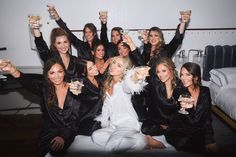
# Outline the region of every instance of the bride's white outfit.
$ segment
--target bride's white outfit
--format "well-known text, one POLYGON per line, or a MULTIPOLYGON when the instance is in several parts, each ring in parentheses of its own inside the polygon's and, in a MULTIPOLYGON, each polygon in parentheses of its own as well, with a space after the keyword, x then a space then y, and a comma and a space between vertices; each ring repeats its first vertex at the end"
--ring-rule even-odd
POLYGON ((99 145, 104 147, 108 151, 119 151, 136 150, 145 149, 146 143, 145 136, 141 133, 140 129, 141 125, 138 120, 138 117, 134 109, 132 104, 131 99, 132 94, 141 92, 147 84, 144 80, 140 80, 136 83, 131 80, 131 77, 134 73, 134 69, 130 69, 132 70, 128 70, 124 78, 121 82, 116 83, 113 88, 113 92, 110 96, 107 91, 102 110, 102 114, 95 119, 101 121, 102 129, 97 130, 92 134, 92 138, 93 142, 99 145))

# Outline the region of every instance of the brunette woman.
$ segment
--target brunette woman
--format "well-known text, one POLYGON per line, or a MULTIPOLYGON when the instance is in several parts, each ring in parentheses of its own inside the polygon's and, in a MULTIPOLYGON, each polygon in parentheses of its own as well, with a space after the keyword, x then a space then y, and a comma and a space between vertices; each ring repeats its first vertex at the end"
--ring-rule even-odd
POLYGON ((65 153, 67 149, 73 141, 77 133, 77 122, 79 118, 79 112, 80 102, 69 89, 69 84, 65 82, 65 69, 63 63, 62 63, 56 59, 48 59, 45 64, 43 71, 44 81, 35 80, 31 75, 25 74, 16 69, 10 62, 0 63, 0 69, 4 71, 8 72, 27 89, 33 93, 41 97, 41 101, 40 105, 42 113, 43 119, 43 123, 41 133, 39 139, 38 148, 40 156, 44 157, 48 153, 55 155, 60 155, 65 153))
POLYGON ((54 6, 48 5, 48 10, 50 14, 56 21, 59 26, 69 34, 72 45, 77 49, 77 57, 87 60, 93 60, 94 58, 92 54, 92 50, 95 44, 99 41, 97 33, 97 29, 95 25, 92 23, 86 23, 83 29, 83 41, 76 37, 67 26, 65 22, 62 20, 54 6))

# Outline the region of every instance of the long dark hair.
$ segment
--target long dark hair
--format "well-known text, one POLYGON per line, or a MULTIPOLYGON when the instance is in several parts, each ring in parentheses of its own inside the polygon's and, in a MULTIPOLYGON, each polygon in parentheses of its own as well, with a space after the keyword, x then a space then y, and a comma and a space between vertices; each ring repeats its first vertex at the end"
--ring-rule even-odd
POLYGON ((186 62, 188 63, 183 64, 181 68, 181 71, 183 67, 184 68, 193 76, 193 81, 192 79, 193 83, 195 89, 196 88, 201 85, 201 69, 199 65, 195 63, 191 62, 186 62))
POLYGON ((65 31, 61 28, 54 28, 51 32, 50 41, 51 45, 50 46, 50 50, 54 52, 58 52, 57 48, 54 46, 55 42, 56 42, 56 38, 62 36, 66 36, 69 42, 70 42, 70 38, 67 32, 65 31))
POLYGON ((63 63, 60 60, 53 58, 49 59, 45 62, 43 69, 43 75, 47 94, 48 94, 47 101, 48 106, 51 107, 53 103, 54 102, 55 102, 57 98, 56 95, 55 87, 54 85, 48 77, 48 72, 52 67, 53 66, 56 64, 57 64, 61 65, 65 73, 65 68, 63 63))

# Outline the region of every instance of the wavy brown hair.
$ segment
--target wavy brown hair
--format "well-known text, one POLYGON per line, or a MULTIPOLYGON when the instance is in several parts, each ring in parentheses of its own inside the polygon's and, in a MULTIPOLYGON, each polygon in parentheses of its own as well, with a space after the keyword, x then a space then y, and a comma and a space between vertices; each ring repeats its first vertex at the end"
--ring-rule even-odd
MULTIPOLYGON (((112 76, 108 73, 107 79, 103 82, 102 88, 102 92, 103 100, 105 99, 106 95, 106 91, 110 90, 108 89, 111 88, 111 84, 113 79, 113 76, 112 76)), ((122 75, 120 79, 122 80, 125 74, 125 71, 129 69, 131 69, 132 65, 132 63, 129 57, 117 56, 111 59, 114 59, 112 60, 119 58, 121 58, 124 64, 124 73, 123 77, 122 75)), ((110 68, 110 65, 109 66, 110 68)))
MULTIPOLYGON (((151 32, 157 32, 159 36, 160 39, 159 40, 158 44, 156 45, 156 49, 152 52, 154 52, 153 58, 154 56, 158 56, 161 48, 165 45, 165 42, 162 30, 158 27, 153 27, 149 29, 148 37, 149 37, 151 32)), ((151 51, 151 49, 149 50, 151 51)), ((151 52, 149 53, 151 54, 151 52)))
MULTIPOLYGON (((178 77, 178 74, 175 68, 176 68, 174 63, 171 58, 166 57, 162 57, 156 62, 156 66, 155 66, 157 70, 157 66, 161 64, 168 68, 171 72, 172 73, 171 84, 171 88, 174 89, 176 85, 176 81, 178 77)), ((158 79, 158 76, 157 77, 158 79)))
POLYGON ((48 73, 51 68, 56 64, 57 64, 61 65, 65 73, 65 68, 63 63, 60 60, 52 58, 52 59, 47 60, 45 64, 44 63, 43 74, 45 82, 46 91, 48 96, 47 97, 47 103, 50 108, 52 105, 57 99, 55 88, 54 84, 51 81, 48 77, 48 73))
POLYGON ((58 52, 57 48, 54 46, 54 45, 56 41, 56 39, 57 37, 66 36, 69 42, 70 42, 70 38, 67 32, 65 31, 61 28, 54 28, 51 32, 50 40, 51 44, 50 46, 50 50, 54 52, 58 52))

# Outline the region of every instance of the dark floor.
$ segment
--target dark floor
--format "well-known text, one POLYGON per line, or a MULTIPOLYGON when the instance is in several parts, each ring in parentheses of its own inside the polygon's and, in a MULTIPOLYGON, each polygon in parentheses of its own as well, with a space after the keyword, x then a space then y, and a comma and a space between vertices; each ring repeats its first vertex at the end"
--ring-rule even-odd
MULTIPOLYGON (((20 115, 0 115, 0 153, 2 157, 37 157, 36 145, 41 125, 41 115, 26 115, 28 116, 20 115)), ((219 156, 229 156, 229 154, 233 154, 230 156, 235 156, 236 152, 236 132, 231 129, 215 116, 213 116, 213 125, 215 132, 215 138, 217 142, 221 147, 225 153, 219 156)), ((115 154, 109 155, 111 154, 100 154, 96 153, 96 155, 90 152, 82 153, 74 156, 92 157, 97 156, 101 157, 106 156, 122 157, 127 156, 138 157, 163 156, 168 157, 179 156, 189 156, 194 157, 204 156, 206 155, 192 154, 181 152, 171 152, 152 150, 137 153, 115 154)))

